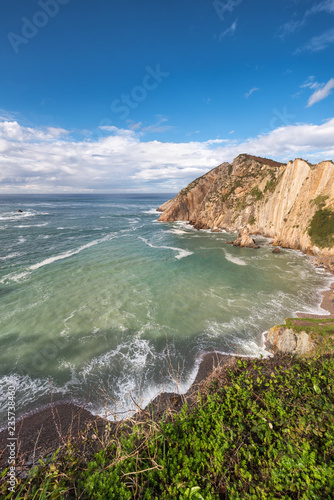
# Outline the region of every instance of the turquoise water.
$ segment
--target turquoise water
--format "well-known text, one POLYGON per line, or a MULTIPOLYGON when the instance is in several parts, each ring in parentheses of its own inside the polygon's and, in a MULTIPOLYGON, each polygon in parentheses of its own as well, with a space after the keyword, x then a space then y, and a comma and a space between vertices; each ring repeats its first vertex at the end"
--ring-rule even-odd
POLYGON ((262 333, 296 311, 319 312, 319 291, 328 285, 330 277, 312 266, 309 258, 300 253, 287 250, 278 255, 273 254, 265 239, 261 239, 263 246, 258 250, 235 248, 225 244, 232 235, 197 231, 184 223, 158 223, 156 208, 172 195, 51 195, 47 196, 1 196, 0 201, 0 384, 1 422, 5 419, 7 385, 14 382, 17 388, 17 409, 18 415, 49 402, 51 386, 54 400, 65 398, 78 402, 89 401, 90 410, 103 414, 108 411, 110 418, 126 416, 134 407, 132 398, 143 406, 161 390, 186 390, 195 376, 200 355, 213 349, 221 352, 255 356, 265 352, 262 347, 262 333))

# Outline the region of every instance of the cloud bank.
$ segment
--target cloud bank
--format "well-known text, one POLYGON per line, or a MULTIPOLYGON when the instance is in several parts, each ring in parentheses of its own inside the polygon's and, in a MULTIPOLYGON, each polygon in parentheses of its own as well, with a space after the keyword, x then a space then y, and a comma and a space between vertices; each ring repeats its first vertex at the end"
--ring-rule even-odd
POLYGON ((41 192, 92 192, 125 191, 152 192, 177 191, 191 181, 224 161, 230 161, 240 153, 248 153, 272 158, 281 161, 287 161, 301 156, 314 162, 334 158, 334 118, 319 125, 309 124, 298 124, 279 127, 269 132, 244 140, 236 140, 229 135, 227 139, 211 139, 207 141, 194 141, 181 143, 153 141, 144 141, 142 133, 135 130, 121 129, 112 126, 101 127, 91 134, 90 140, 75 140, 69 131, 59 128, 50 127, 41 129, 23 126, 17 121, 4 120, 0 122, 0 193, 41 192))

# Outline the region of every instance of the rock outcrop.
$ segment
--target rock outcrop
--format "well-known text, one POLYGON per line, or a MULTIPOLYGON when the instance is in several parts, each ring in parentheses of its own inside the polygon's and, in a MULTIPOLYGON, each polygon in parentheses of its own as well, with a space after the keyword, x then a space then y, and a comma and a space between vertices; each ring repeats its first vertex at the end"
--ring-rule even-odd
POLYGON ((321 247, 310 238, 309 230, 311 221, 319 209, 327 210, 327 214, 331 214, 334 209, 334 162, 324 161, 314 166, 300 158, 285 164, 262 158, 241 154, 231 164, 223 163, 196 180, 180 191, 175 198, 167 202, 158 209, 163 212, 159 218, 160 221, 174 221, 178 220, 189 221, 194 227, 213 230, 222 229, 232 233, 247 226, 253 235, 260 234, 273 239, 274 245, 301 250, 312 255, 318 256, 320 262, 334 269, 334 238, 321 247))
POLYGON ((286 327, 274 326, 276 327, 271 328, 266 335, 265 345, 267 350, 273 353, 286 353, 298 355, 302 355, 305 354, 313 349, 315 345, 310 336, 305 332, 296 333, 294 330, 286 327))
POLYGON ((233 243, 234 246, 246 247, 251 248, 257 249, 259 247, 254 240, 251 236, 250 237, 249 230, 246 226, 245 228, 239 230, 238 233, 237 238, 233 243))

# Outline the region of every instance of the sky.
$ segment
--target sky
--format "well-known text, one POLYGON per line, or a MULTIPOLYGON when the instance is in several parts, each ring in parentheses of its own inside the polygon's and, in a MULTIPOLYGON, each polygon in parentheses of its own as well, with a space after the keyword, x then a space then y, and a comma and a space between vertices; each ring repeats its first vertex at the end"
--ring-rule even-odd
POLYGON ((285 162, 301 157, 314 163, 334 158, 334 0, 141 0, 36 0, 2 0, 0 22, 0 193, 150 192, 175 192, 212 168, 244 152, 285 162))

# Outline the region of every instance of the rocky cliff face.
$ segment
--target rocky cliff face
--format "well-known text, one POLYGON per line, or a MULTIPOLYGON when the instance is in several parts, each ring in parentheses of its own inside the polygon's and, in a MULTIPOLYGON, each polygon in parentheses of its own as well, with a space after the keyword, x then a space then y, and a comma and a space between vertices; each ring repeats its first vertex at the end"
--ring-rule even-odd
POLYGON ((297 249, 319 257, 321 262, 333 267, 334 255, 334 238, 330 233, 324 241, 310 236, 309 232, 312 221, 315 227, 318 220, 331 231, 334 223, 334 163, 330 160, 313 165, 299 158, 284 165, 271 160, 243 154, 238 156, 232 164, 224 163, 192 182, 173 199, 168 201, 157 210, 163 212, 159 219, 161 221, 174 221, 179 220, 188 221, 198 229, 203 228, 215 230, 223 229, 229 232, 233 232, 247 226, 252 234, 260 234, 274 239, 274 245, 297 249))

